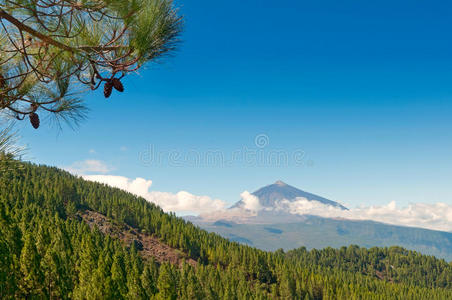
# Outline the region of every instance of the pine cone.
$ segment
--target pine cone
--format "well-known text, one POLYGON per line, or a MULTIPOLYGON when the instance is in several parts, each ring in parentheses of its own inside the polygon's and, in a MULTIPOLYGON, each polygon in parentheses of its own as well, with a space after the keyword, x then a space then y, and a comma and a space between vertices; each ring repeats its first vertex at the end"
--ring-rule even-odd
POLYGON ((104 94, 105 98, 111 97, 110 96, 112 92, 113 85, 111 81, 110 80, 106 82, 104 86, 104 94))
POLYGON ((30 121, 32 125, 35 129, 38 129, 40 125, 40 123, 39 116, 35 113, 33 112, 29 114, 30 121))
POLYGON ((117 78, 113 78, 111 81, 113 85, 113 86, 117 91, 122 92, 124 91, 124 89, 123 85, 119 79, 117 78))

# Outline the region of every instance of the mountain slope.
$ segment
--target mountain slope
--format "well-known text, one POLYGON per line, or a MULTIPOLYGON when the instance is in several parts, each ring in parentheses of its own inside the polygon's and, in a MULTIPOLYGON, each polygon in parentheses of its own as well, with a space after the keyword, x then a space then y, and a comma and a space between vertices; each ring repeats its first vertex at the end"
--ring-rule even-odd
MULTIPOLYGON (((397 245, 429 255, 434 255, 452 262, 452 233, 419 228, 398 226, 369 221, 348 220, 341 218, 325 218, 302 213, 302 209, 297 210, 295 214, 291 209, 291 204, 299 205, 300 201, 306 206, 309 214, 310 201, 316 201, 322 203, 321 208, 327 210, 331 206, 336 208, 347 209, 336 202, 300 190, 288 185, 281 181, 264 187, 251 194, 257 197, 261 206, 255 211, 249 211, 243 199, 228 210, 189 219, 194 223, 204 229, 221 235, 232 240, 256 247, 263 250, 272 251, 281 248, 288 250, 300 247, 312 248, 338 247, 356 244, 365 247, 384 247, 397 245)), ((321 205, 317 203, 313 205, 321 205)))
POLYGON ((230 299, 341 299, 361 298, 378 299, 447 299, 452 297, 452 281, 445 281, 452 275, 452 267, 444 261, 410 252, 389 253, 382 249, 381 255, 364 260, 359 258, 363 253, 354 250, 347 253, 351 266, 333 259, 336 253, 322 252, 322 258, 332 258, 333 265, 320 261, 315 264, 306 261, 313 252, 275 253, 266 252, 232 242, 198 228, 171 214, 166 214, 158 207, 128 193, 96 183, 86 181, 54 168, 24 164, 22 169, 0 173, 0 295, 2 299, 44 298, 63 299, 230 299), (169 251, 179 251, 181 263, 143 257, 146 249, 153 246, 145 241, 148 237, 169 251), (393 268, 408 269, 409 285, 397 277, 381 276, 381 266, 387 259, 414 261, 413 265, 395 264, 393 268), (358 265, 371 271, 360 274, 354 273, 358 265), (196 261, 196 268, 190 264, 190 260, 196 261), (129 243, 131 237, 140 241, 129 243), (88 218, 100 218, 93 221, 88 218))
POLYGON ((337 248, 354 244, 363 247, 387 247, 396 245, 428 255, 432 255, 452 261, 452 233, 415 228, 391 225, 370 221, 361 221, 330 219, 313 216, 303 216, 305 220, 299 220, 295 222, 252 224, 240 224, 229 221, 204 222, 197 220, 197 224, 210 232, 214 232, 232 240, 253 246, 266 251, 273 251, 281 248, 288 250, 301 247, 321 249, 327 247, 337 248))
MULTIPOLYGON (((346 210, 347 208, 338 203, 320 196, 303 191, 278 180, 273 184, 264 187, 252 193, 252 195, 258 197, 261 205, 265 207, 275 207, 278 201, 286 200, 293 201, 297 198, 305 198, 310 201, 317 201, 321 203, 326 205, 330 205, 336 207, 346 210)), ((244 206, 242 199, 232 206, 232 208, 239 208, 244 206)))

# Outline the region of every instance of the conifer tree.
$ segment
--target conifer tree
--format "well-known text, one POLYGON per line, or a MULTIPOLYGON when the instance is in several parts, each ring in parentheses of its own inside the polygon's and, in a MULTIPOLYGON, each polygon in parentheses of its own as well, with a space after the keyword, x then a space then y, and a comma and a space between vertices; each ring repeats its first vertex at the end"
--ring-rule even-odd
POLYGON ((7 239, 5 237, 5 229, 0 227, 0 258, 1 256, 0 263, 0 298, 6 295, 11 293, 15 284, 15 276, 11 276, 11 269, 13 265, 13 257, 12 252, 7 239))
POLYGON ((124 258, 124 254, 119 250, 114 254, 112 267, 111 268, 111 276, 113 284, 114 295, 113 296, 118 299, 127 296, 127 285, 126 268, 124 258))
POLYGON ((130 260, 129 269, 127 277, 127 287, 128 291, 127 296, 128 299, 140 299, 144 298, 145 294, 141 282, 141 274, 143 270, 143 267, 141 259, 138 255, 136 249, 133 245, 130 251, 130 260))
POLYGON ((159 270, 159 274, 157 286, 158 288, 158 299, 165 300, 172 300, 177 298, 176 285, 176 279, 174 275, 173 271, 171 267, 168 263, 163 263, 159 270))
POLYGON ((205 299, 205 294, 201 285, 193 270, 191 268, 188 273, 187 281, 180 284, 184 284, 186 285, 187 295, 186 295, 188 299, 205 299))
POLYGON ((92 236, 88 235, 82 236, 82 240, 79 251, 79 263, 77 267, 78 275, 78 284, 74 291, 74 298, 79 299, 87 299, 94 298, 93 296, 95 292, 92 287, 94 271, 97 269, 96 256, 96 250, 95 245, 93 241, 92 236))
POLYGON ((36 297, 43 296, 44 278, 41 270, 40 263, 40 259, 36 248, 35 241, 31 233, 27 233, 24 237, 24 245, 21 253, 20 260, 20 264, 21 280, 20 284, 22 293, 25 297, 36 297))
POLYGON ((296 294, 296 287, 294 277, 287 269, 282 271, 280 286, 280 290, 279 292, 281 296, 281 298, 286 299, 294 299, 294 298, 296 294))
POLYGON ((157 293, 157 280, 156 273, 152 272, 154 271, 151 269, 156 267, 154 263, 149 264, 151 265, 146 265, 141 276, 141 280, 142 286, 144 290, 146 298, 150 299, 151 298, 157 293))

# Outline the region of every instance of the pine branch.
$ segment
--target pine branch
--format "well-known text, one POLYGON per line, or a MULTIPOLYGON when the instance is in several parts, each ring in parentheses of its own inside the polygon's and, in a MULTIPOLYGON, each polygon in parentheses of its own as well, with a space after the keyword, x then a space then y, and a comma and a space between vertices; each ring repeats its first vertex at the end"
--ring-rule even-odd
POLYGON ((0 7, 0 18, 3 18, 7 20, 18 28, 19 30, 24 31, 38 38, 47 43, 57 47, 63 50, 71 52, 75 52, 75 49, 74 49, 51 38, 41 33, 26 25, 17 19, 12 16, 2 9, 0 7))

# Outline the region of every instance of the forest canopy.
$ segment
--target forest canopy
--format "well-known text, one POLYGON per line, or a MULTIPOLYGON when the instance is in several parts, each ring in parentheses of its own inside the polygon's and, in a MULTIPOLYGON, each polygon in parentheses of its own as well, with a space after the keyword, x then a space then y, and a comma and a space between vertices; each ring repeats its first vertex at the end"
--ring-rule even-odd
POLYGON ((355 299, 452 299, 452 265, 445 261, 396 247, 366 249, 352 246, 339 249, 307 250, 303 248, 287 252, 281 251, 267 252, 229 241, 215 234, 209 233, 174 215, 165 213, 157 206, 129 193, 97 183, 87 181, 55 168, 21 163, 21 168, 0 174, 0 253, 0 298, 62 298, 85 299, 101 298, 122 299, 355 299), (138 243, 128 245, 96 228, 91 228, 80 216, 85 211, 98 212, 119 226, 123 224, 131 227, 133 231, 151 236, 182 253, 197 264, 184 263, 180 265, 143 258, 138 243))

